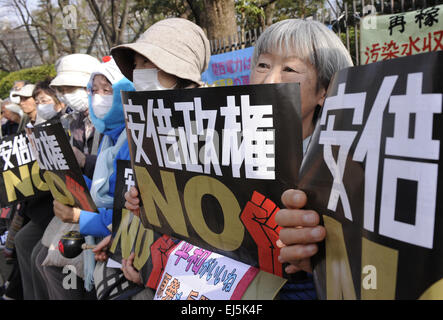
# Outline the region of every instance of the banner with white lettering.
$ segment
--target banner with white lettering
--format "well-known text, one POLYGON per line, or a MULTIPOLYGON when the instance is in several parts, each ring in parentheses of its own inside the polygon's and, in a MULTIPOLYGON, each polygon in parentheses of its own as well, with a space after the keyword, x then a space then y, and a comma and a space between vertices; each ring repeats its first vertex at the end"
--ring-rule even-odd
POLYGON ((29 142, 25 132, 20 132, 6 137, 0 140, 0 207, 8 207, 15 203, 47 194, 49 189, 42 176, 42 172, 34 156, 29 142))
POLYGON ((296 185, 302 153, 299 83, 287 84, 256 85, 142 92, 123 92, 123 98, 131 160, 142 203, 140 217, 142 224, 161 234, 166 234, 269 272, 282 276, 282 267, 278 260, 278 249, 275 244, 278 237, 279 228, 275 222, 275 214, 281 206, 280 198, 283 191, 296 185))
POLYGON ((63 204, 92 212, 98 212, 94 202, 92 199, 75 156, 64 129, 62 125, 59 121, 52 121, 30 128, 26 128, 27 135, 34 154, 40 167, 44 172, 43 176, 54 199, 63 204))
POLYGON ((308 208, 320 213, 328 236, 314 259, 314 274, 319 297, 323 299, 394 299, 443 298, 443 202, 441 142, 443 138, 442 95, 443 91, 443 51, 401 58, 343 70, 335 75, 328 91, 327 97, 310 145, 301 167, 299 187, 308 193, 308 208))

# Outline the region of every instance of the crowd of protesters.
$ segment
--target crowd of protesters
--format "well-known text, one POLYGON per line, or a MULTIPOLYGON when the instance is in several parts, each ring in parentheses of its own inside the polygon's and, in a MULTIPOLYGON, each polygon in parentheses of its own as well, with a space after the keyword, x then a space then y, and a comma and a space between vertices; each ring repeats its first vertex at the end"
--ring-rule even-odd
MULTIPOLYGON (((102 298, 97 291, 97 270, 107 259, 106 251, 111 242, 114 192, 116 177, 116 160, 130 160, 121 95, 121 91, 138 91, 205 87, 200 75, 208 68, 210 56, 209 42, 201 28, 186 19, 172 18, 156 22, 136 42, 115 47, 102 61, 87 54, 72 54, 60 58, 55 65, 57 74, 55 78, 33 84, 18 80, 11 89, 10 97, 1 103, 2 124, 1 131, 2 137, 22 131, 28 123, 35 125, 58 118, 68 134, 73 151, 98 209, 98 214, 63 205, 49 195, 14 205, 5 246, 3 250, 7 262, 12 265, 12 271, 0 292, 1 299, 56 300, 61 299, 93 300, 102 298), (61 234, 71 230, 79 230, 89 244, 98 244, 93 251, 88 250, 68 264, 74 264, 78 271, 78 287, 66 291, 63 285, 63 266, 69 262, 56 260, 48 249, 58 242, 61 234)), ((297 82, 301 84, 303 146, 306 151, 316 121, 324 101, 328 84, 336 71, 353 65, 350 56, 340 40, 333 32, 319 22, 290 19, 272 25, 259 37, 252 59, 250 81, 254 84, 288 82, 297 82)), ((287 263, 286 272, 294 275, 278 294, 278 299, 316 299, 311 272, 310 259, 318 250, 317 243, 325 238, 326 231, 320 224, 317 212, 302 210, 307 201, 306 194, 299 190, 287 190, 281 197, 287 208, 280 211, 276 219, 277 223, 283 227, 277 244, 280 249, 280 262, 287 263)), ((122 262, 121 272, 134 290, 128 291, 120 299, 153 299, 153 290, 144 286, 139 273, 133 265, 133 254, 122 262)), ((133 187, 125 195, 127 209, 139 215, 138 189, 133 187)))

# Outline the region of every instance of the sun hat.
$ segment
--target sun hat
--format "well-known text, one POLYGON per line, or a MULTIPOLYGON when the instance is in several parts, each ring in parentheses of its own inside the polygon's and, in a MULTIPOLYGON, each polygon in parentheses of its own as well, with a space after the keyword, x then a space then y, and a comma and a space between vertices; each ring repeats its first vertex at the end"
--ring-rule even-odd
POLYGON ((202 84, 201 79, 201 75, 208 67, 210 56, 210 44, 204 32, 199 26, 188 20, 180 18, 169 18, 160 21, 149 27, 135 43, 119 45, 111 49, 111 53, 116 63, 125 77, 132 81, 134 65, 134 51, 147 58, 159 68, 167 73, 177 76, 179 78, 190 80, 198 84, 202 84))
POLYGON ((71 54, 58 59, 55 65, 57 76, 51 81, 50 86, 69 86, 86 87, 89 81, 92 71, 97 68, 100 64, 99 60, 89 55, 85 54, 71 54))
POLYGON ((17 90, 11 91, 10 97, 20 96, 27 97, 32 97, 33 89, 34 91, 35 85, 33 84, 27 84, 21 88, 17 90))

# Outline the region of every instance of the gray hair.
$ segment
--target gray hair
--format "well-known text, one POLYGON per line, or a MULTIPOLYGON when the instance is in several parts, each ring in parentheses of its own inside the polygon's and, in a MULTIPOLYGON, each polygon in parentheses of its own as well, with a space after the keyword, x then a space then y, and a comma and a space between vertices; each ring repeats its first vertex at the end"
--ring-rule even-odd
POLYGON ((336 71, 348 67, 353 66, 353 62, 349 53, 337 35, 323 24, 317 21, 311 20, 288 19, 276 23, 267 28, 259 38, 255 47, 251 63, 254 69, 261 54, 268 53, 274 53, 279 54, 285 57, 294 56, 305 62, 309 63, 316 69, 318 76, 317 90, 321 87, 327 88, 332 77, 336 71))

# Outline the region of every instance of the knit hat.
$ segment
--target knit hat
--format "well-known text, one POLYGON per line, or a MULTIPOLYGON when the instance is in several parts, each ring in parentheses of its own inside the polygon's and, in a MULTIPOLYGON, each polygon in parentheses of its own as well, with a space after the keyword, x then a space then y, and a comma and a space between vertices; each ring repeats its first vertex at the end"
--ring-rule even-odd
POLYGON ((55 68, 57 72, 57 76, 51 81, 50 86, 69 86, 86 87, 89 81, 92 71, 97 68, 100 64, 99 60, 89 55, 85 54, 71 54, 58 59, 55 65, 55 68))
POLYGON ((150 26, 135 43, 120 45, 111 49, 111 53, 120 69, 127 79, 132 80, 134 65, 134 51, 147 58, 160 69, 179 78, 190 80, 198 84, 202 84, 201 79, 201 75, 208 67, 210 56, 210 44, 203 30, 198 26, 192 22, 181 18, 168 18, 160 21, 150 26))

